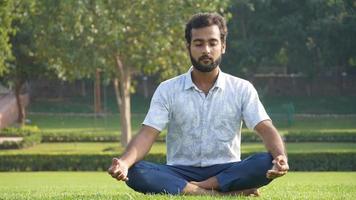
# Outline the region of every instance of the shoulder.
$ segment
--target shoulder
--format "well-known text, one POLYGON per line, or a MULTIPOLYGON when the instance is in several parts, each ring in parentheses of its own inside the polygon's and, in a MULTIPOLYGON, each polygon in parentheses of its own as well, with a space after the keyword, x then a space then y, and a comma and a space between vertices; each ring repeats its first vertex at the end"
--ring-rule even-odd
POLYGON ((160 83, 156 90, 156 91, 165 92, 169 92, 178 90, 184 87, 185 80, 186 74, 181 74, 181 75, 174 77, 170 79, 164 81, 160 83))

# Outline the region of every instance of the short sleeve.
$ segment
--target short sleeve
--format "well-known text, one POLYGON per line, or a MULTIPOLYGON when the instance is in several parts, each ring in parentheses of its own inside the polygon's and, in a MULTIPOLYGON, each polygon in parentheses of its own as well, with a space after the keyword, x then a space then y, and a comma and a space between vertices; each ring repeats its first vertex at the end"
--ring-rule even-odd
POLYGON ((256 90, 252 84, 248 82, 247 87, 244 91, 244 94, 242 98, 242 113, 244 121, 245 121, 246 125, 250 130, 255 128, 256 125, 260 122, 266 120, 270 120, 270 118, 265 110, 265 109, 260 100, 258 94, 256 90))
POLYGON ((159 85, 154 94, 151 101, 149 110, 142 124, 152 127, 158 130, 158 131, 162 131, 167 125, 169 121, 169 108, 168 99, 167 95, 164 94, 167 93, 162 85, 159 85))

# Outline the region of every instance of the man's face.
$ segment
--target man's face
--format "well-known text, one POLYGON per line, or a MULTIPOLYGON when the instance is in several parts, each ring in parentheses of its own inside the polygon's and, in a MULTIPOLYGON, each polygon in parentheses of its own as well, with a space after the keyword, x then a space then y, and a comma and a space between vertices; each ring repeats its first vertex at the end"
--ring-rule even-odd
POLYGON ((191 61, 194 68, 202 72, 209 72, 216 68, 220 63, 222 54, 225 53, 225 44, 223 44, 220 38, 220 31, 217 25, 210 26, 196 29, 192 28, 192 37, 190 46, 188 46, 189 50, 190 56, 191 61))

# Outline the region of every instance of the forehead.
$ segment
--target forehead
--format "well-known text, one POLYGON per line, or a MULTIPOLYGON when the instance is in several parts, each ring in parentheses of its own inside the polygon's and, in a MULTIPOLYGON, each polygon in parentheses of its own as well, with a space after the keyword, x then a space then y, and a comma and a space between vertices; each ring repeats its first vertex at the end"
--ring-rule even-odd
POLYGON ((213 39, 220 40, 220 31, 217 25, 213 25, 211 26, 200 28, 193 28, 191 33, 192 35, 192 41, 199 40, 209 40, 213 39))

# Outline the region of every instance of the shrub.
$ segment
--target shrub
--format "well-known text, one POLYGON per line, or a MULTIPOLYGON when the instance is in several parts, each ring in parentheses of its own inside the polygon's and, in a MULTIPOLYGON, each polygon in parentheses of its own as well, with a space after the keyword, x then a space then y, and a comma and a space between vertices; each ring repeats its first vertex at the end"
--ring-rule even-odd
POLYGON ((302 131, 290 131, 286 134, 284 136, 286 141, 289 142, 356 142, 356 131, 319 131, 309 130, 306 130, 302 131))
MULTIPOLYGON (((303 130, 301 131, 289 131, 285 134, 283 136, 285 142, 356 142, 356 131, 323 131, 307 130, 303 130)), ((242 142, 260 142, 261 138, 255 133, 251 131, 244 131, 246 132, 242 132, 241 139, 242 142)))
POLYGON ((89 133, 81 132, 77 133, 67 132, 43 132, 42 135, 42 142, 115 142, 119 141, 119 137, 120 138, 118 134, 109 133, 105 134, 99 133, 101 134, 93 133, 89 133))
MULTIPOLYGON (((31 154, 13 155, 8 154, 4 155, 0 155, 0 171, 105 171, 111 163, 111 158, 119 156, 116 154, 31 154)), ((291 171, 356 171, 356 153, 348 152, 335 153, 325 152, 320 153, 293 153, 288 155, 289 163, 291 171)), ((157 163, 165 163, 165 154, 150 154, 145 157, 145 160, 157 163)), ((245 158, 252 153, 247 154, 243 154, 241 158, 245 158)))
POLYGON ((41 134, 39 128, 35 126, 23 126, 25 127, 17 128, 6 128, 0 131, 0 137, 18 137, 23 139, 20 141, 5 141, 2 143, 0 143, 0 149, 15 149, 24 148, 32 146, 41 142, 41 134))

